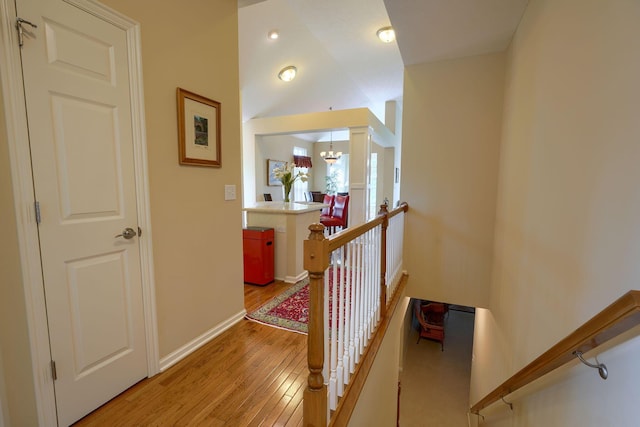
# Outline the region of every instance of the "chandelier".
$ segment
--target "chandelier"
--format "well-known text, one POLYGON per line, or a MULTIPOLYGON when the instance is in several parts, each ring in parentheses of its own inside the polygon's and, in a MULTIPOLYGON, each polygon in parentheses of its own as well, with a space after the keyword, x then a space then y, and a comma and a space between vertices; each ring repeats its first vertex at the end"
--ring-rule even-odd
POLYGON ((332 131, 331 131, 329 152, 323 151, 319 154, 326 162, 326 163, 330 165, 336 163, 337 160, 342 156, 342 152, 338 151, 339 152, 335 152, 333 151, 332 140, 332 131))

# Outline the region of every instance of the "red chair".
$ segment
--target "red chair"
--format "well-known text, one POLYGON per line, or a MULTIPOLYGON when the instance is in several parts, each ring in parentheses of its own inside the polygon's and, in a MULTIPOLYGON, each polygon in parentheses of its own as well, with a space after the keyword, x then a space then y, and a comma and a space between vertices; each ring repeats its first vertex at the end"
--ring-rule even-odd
POLYGON ((336 228, 344 229, 347 228, 348 222, 348 214, 349 196, 343 196, 337 195, 334 199, 332 214, 328 217, 321 215, 321 223, 326 226, 330 234, 336 233, 336 228))
POLYGON ((332 214, 335 200, 335 197, 332 195, 324 195, 324 197, 322 203, 329 205, 328 207, 322 209, 320 218, 321 220, 330 218, 332 214))
POLYGON ((421 307, 421 300, 414 300, 414 313, 420 324, 420 329, 417 344, 421 338, 430 339, 437 341, 441 343, 441 351, 445 350, 444 349, 445 330, 444 328, 445 304, 439 303, 429 303, 421 307))

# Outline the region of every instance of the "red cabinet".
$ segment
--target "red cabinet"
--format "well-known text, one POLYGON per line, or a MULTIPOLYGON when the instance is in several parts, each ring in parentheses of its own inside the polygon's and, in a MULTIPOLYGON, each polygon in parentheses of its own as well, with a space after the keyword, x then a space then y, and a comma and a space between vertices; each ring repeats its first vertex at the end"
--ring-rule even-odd
POLYGON ((274 229, 262 227, 248 227, 243 230, 243 250, 244 272, 244 282, 259 285, 266 285, 274 280, 274 229))

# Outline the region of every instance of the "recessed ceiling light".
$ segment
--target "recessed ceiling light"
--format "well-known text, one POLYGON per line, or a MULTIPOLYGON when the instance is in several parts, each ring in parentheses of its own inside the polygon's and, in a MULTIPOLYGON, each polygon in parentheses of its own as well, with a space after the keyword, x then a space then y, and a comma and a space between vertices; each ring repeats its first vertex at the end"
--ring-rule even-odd
POLYGON ((278 39, 279 35, 279 34, 278 30, 272 30, 268 32, 268 38, 272 40, 278 39))
POLYGON ((390 43, 394 41, 395 39, 395 33, 394 29, 390 26, 380 28, 376 33, 378 37, 382 42, 386 43, 390 43))
POLYGON ((297 68, 296 67, 291 65, 284 68, 278 73, 278 77, 282 80, 286 82, 292 81, 295 77, 297 72, 297 68))

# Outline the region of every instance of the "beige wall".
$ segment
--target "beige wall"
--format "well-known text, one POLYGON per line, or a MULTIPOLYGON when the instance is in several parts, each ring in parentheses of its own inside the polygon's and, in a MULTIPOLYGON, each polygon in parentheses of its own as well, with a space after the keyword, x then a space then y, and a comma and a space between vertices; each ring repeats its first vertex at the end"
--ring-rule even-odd
POLYGON ((13 193, 8 145, 3 106, 0 101, 0 415, 0 426, 4 415, 6 426, 26 426, 37 425, 37 418, 29 342, 27 328, 27 317, 25 305, 25 295, 23 287, 13 193))
POLYGON ((392 318, 376 357, 360 395, 349 422, 349 426, 358 427, 363 426, 395 426, 397 418, 397 407, 399 372, 403 342, 403 330, 405 322, 405 314, 409 300, 405 295, 401 295, 400 300, 392 318))
MULTIPOLYGON (((293 148, 296 147, 306 148, 309 156, 313 157, 313 143, 290 135, 268 135, 256 137, 255 160, 256 158, 255 169, 257 194, 256 195, 256 200, 263 201, 263 193, 271 193, 274 201, 283 201, 283 193, 282 186, 268 186, 267 175, 267 160, 270 159, 293 162, 293 148)), ((312 190, 312 181, 313 177, 317 171, 317 162, 311 162, 314 166, 307 171, 310 175, 309 184, 309 189, 312 190)))
POLYGON ((396 107, 396 113, 395 134, 397 139, 397 143, 394 152, 393 189, 393 206, 396 206, 401 200, 401 194, 400 190, 402 177, 402 168, 401 170, 403 143, 402 129, 403 111, 403 104, 397 102, 396 107), (397 183, 395 177, 395 168, 398 168, 398 178, 397 183))
POLYGON ((407 67, 405 71, 402 158, 402 186, 400 199, 408 202, 410 206, 407 218, 407 229, 412 231, 405 238, 404 254, 406 266, 412 278, 407 294, 413 297, 476 306, 488 306, 491 269, 503 96, 505 55, 498 53, 435 63, 424 64, 407 67))
MULTIPOLYGON (((496 230, 496 245, 491 292, 491 310, 477 313, 471 396, 472 403, 509 375, 525 365, 628 290, 640 287, 640 167, 640 79, 640 2, 624 0, 606 0, 586 2, 579 0, 531 0, 509 52, 496 230)), ((626 426, 637 425, 640 341, 637 328, 621 346, 597 350, 587 355, 592 360, 595 355, 610 368, 609 380, 603 382, 594 371, 575 362, 543 381, 548 388, 535 385, 515 399, 515 410, 512 414, 505 405, 497 404, 482 425, 497 426, 528 425, 544 426, 626 426)))
POLYGON ((237 2, 221 0, 174 2, 106 0, 106 4, 141 23, 143 68, 150 182, 151 214, 153 230, 160 355, 165 356, 243 310, 243 285, 241 216, 240 117, 238 69, 237 2), (221 102, 222 121, 221 125, 222 167, 218 169, 178 165, 176 94, 177 86, 221 102), (234 201, 224 201, 224 184, 236 184, 238 198, 234 201))

